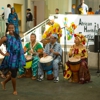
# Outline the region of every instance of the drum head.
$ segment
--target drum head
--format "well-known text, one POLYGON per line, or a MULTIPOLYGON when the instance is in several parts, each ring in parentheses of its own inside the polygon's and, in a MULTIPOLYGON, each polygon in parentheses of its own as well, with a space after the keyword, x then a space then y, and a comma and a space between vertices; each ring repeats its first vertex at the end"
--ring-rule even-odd
POLYGON ((41 63, 47 63, 52 61, 53 59, 53 57, 51 56, 45 56, 47 57, 42 57, 40 60, 41 63))
POLYGON ((71 57, 70 59, 69 57, 69 63, 73 65, 78 64, 81 62, 80 58, 71 57))
POLYGON ((26 58, 26 62, 27 62, 32 60, 32 56, 30 55, 26 55, 25 58, 26 58))
POLYGON ((69 57, 69 62, 76 62, 80 61, 80 58, 71 57, 70 59, 69 57))

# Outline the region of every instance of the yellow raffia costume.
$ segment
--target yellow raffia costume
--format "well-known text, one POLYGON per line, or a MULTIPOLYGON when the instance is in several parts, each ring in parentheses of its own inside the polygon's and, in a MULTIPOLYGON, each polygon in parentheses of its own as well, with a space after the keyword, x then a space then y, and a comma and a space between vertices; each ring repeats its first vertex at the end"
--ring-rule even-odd
POLYGON ((54 25, 50 25, 50 26, 43 34, 42 38, 45 39, 51 35, 51 34, 55 34, 55 32, 58 36, 58 41, 60 41, 60 37, 62 36, 62 30, 59 24, 57 23, 52 24, 54 25))

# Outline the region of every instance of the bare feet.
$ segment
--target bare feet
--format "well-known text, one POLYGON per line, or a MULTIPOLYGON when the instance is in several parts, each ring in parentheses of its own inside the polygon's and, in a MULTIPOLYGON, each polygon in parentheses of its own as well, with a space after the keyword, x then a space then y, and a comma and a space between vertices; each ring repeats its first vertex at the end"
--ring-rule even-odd
POLYGON ((14 90, 13 95, 17 95, 17 91, 15 91, 14 90))
POLYGON ((25 77, 25 74, 21 74, 23 75, 19 75, 18 78, 22 78, 25 77))
POLYGON ((1 78, 4 78, 2 79, 7 78, 2 74, 1 74, 1 78))
POLYGON ((2 82, 1 83, 3 90, 7 90, 5 88, 5 84, 6 83, 2 82))
POLYGON ((36 77, 34 76, 32 76, 32 80, 36 80, 36 77))
POLYGON ((71 83, 72 81, 73 83, 72 79, 73 78, 71 78, 67 81, 71 83))

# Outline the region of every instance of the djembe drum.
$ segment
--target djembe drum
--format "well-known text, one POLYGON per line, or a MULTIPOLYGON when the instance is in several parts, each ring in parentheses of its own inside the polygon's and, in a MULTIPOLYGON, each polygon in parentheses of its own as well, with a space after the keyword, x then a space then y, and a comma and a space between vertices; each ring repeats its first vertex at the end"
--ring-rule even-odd
POLYGON ((79 82, 79 71, 81 62, 80 64, 81 61, 80 58, 72 58, 74 57, 70 58, 69 59, 70 70, 72 71, 72 81, 75 82, 79 82))
POLYGON ((31 55, 27 55, 25 56, 26 60, 26 66, 24 66, 25 70, 25 77, 29 78, 32 77, 32 72, 31 68, 32 64, 32 56, 31 55))
POLYGON ((53 78, 53 71, 52 73, 53 65, 53 60, 52 56, 45 56, 47 57, 43 57, 40 59, 40 63, 43 69, 43 70, 47 72, 47 80, 52 80, 53 78))

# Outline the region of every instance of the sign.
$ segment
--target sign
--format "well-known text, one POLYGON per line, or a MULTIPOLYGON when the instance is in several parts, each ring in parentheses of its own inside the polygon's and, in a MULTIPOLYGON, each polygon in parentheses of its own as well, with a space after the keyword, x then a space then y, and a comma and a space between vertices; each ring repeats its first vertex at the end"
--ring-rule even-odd
MULTIPOLYGON (((57 17, 55 17, 55 22, 59 23, 62 28, 63 32, 63 35, 61 39, 61 44, 64 44, 64 34, 68 34, 66 33, 65 33, 64 29, 65 25, 63 24, 65 24, 65 20, 64 20, 66 17, 66 23, 69 28, 72 22, 73 23, 78 27, 74 30, 74 33, 79 33, 79 32, 86 36, 88 42, 88 39, 89 41, 90 39, 89 44, 93 44, 94 43, 93 39, 94 41, 94 36, 98 34, 98 30, 100 25, 100 15, 80 15, 72 14, 64 15, 61 14, 57 15, 52 15, 57 17)), ((69 40, 67 40, 67 44, 69 44, 69 45, 74 43, 74 37, 73 37, 69 40)), ((65 29, 67 30, 66 27, 65 29)))

